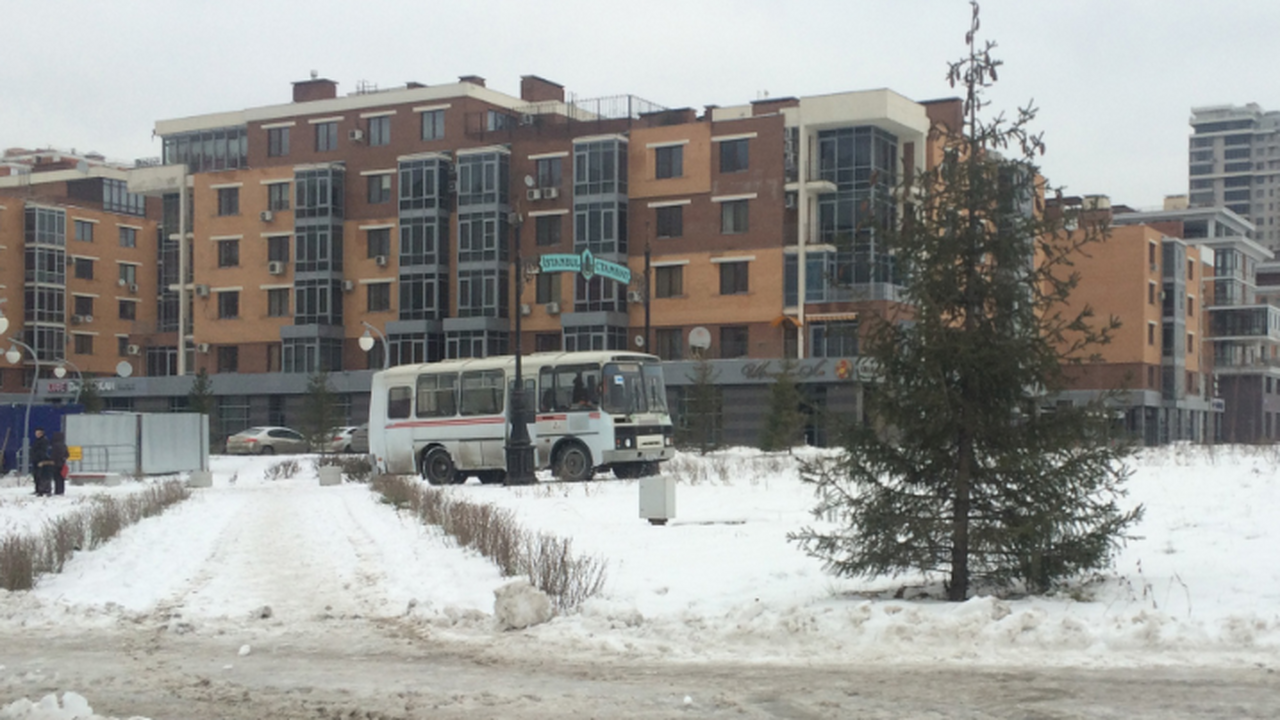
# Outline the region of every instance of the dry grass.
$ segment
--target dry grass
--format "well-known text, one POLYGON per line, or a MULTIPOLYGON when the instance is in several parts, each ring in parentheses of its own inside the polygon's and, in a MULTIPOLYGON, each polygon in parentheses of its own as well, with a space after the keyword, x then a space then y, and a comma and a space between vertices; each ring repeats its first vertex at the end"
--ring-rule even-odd
POLYGON ((85 549, 94 549, 119 534, 121 530, 146 518, 158 515, 169 507, 190 497, 190 492, 183 482, 172 480, 150 486, 143 491, 119 498, 108 496, 97 497, 84 508, 47 521, 41 533, 27 536, 9 534, 0 540, 0 587, 10 591, 29 590, 39 575, 60 572, 75 552, 85 549))
POLYGON ((316 470, 325 466, 335 466, 340 467, 343 475, 349 482, 368 482, 372 474, 373 468, 369 455, 343 454, 324 454, 315 458, 313 462, 316 470))
POLYGON ((505 576, 526 576, 534 586, 548 594, 560 613, 570 612, 604 588, 606 563, 595 557, 576 557, 571 550, 571 541, 546 534, 536 534, 520 527, 511 511, 488 505, 448 498, 443 491, 422 486, 413 479, 399 476, 378 476, 370 488, 379 493, 386 502, 413 514, 426 524, 438 526, 461 546, 474 549, 492 561, 505 576))
POLYGON ((264 472, 264 478, 269 481, 294 478, 300 470, 300 465, 297 459, 287 459, 275 463, 268 467, 264 472))

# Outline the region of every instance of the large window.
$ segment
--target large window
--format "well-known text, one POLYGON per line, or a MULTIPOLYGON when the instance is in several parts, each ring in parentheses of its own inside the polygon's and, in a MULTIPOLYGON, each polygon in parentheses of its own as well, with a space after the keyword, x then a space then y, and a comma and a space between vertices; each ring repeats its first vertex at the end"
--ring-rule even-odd
POLYGON ((218 315, 219 319, 234 319, 239 317, 239 291, 223 291, 218 293, 218 315))
POLYGON ((382 283, 371 283, 366 285, 367 291, 367 306, 369 312, 383 312, 391 310, 391 283, 384 282, 382 283))
POLYGON ((238 372, 238 346, 231 345, 217 347, 217 368, 218 372, 223 372, 234 373, 238 372))
POLYGON ((268 310, 268 317, 286 317, 290 315, 290 288, 273 288, 267 290, 268 310))
POLYGON ((505 222, 501 222, 498 213, 494 212, 471 213, 458 216, 458 262, 506 260, 506 243, 499 242, 505 235, 505 222))
POLYGON ((239 214, 239 187, 231 187, 217 189, 218 203, 218 216, 230 216, 239 214))
POLYGON ((683 145, 678 145, 655 148, 655 177, 658 179, 675 178, 683 176, 683 145))
POLYGON ((327 279, 297 281, 294 288, 295 302, 294 320, 296 325, 322 324, 341 325, 343 314, 343 297, 339 281, 327 279))
POLYGON ((77 279, 92 280, 94 276, 94 261, 87 258, 74 258, 74 277, 77 279))
MULTIPOLYGON (((181 134, 165 136, 163 147, 163 164, 186 164, 192 173, 247 167, 247 137, 246 128, 242 126, 211 129, 181 134)), ((132 214, 144 214, 140 211, 132 214)))
POLYGON ((73 297, 73 314, 83 316, 92 316, 94 313, 94 298, 90 296, 77 295, 73 297))
POLYGON ((278 127, 267 129, 268 149, 268 157, 283 157, 289 155, 289 127, 278 127))
POLYGON ((88 221, 80 220, 74 220, 74 236, 75 240, 83 242, 93 242, 94 236, 94 224, 88 221))
POLYGON ((217 242, 218 252, 218 267, 223 268, 239 266, 239 240, 221 240, 217 242))
POLYGON ((558 157, 552 158, 541 158, 536 161, 536 167, 537 185, 540 187, 560 187, 562 180, 562 158, 558 157))
POLYGON ((290 251, 291 237, 286 235, 280 236, 271 236, 267 238, 268 260, 285 263, 289 262, 290 256, 290 251))
POLYGON ((536 275, 535 288, 535 302, 539 304, 544 304, 554 302, 559 302, 561 297, 561 281, 562 273, 540 273, 536 275))
POLYGON ((662 360, 683 360, 683 330, 679 328, 660 328, 655 330, 655 352, 662 360))
POLYGON ((577 143, 574 147, 574 191, 577 196, 626 192, 626 151, 625 144, 617 140, 605 140, 595 142, 577 143))
POLYGON ((748 200, 742 200, 726 201, 721 203, 721 234, 739 234, 748 232, 748 200))
POLYGON ((137 311, 138 301, 122 299, 118 301, 118 313, 119 319, 132 321, 137 319, 137 311))
POLYGON ((129 248, 134 248, 137 244, 137 229, 129 227, 119 227, 119 243, 120 247, 129 248))
POLYGON ((138 266, 130 264, 119 263, 118 266, 118 279, 121 285, 126 286, 130 286, 136 284, 137 280, 137 274, 138 266))
POLYGON ((387 115, 369 118, 367 119, 367 130, 368 142, 370 146, 384 146, 390 144, 391 128, 391 117, 387 115))
POLYGON ((725 359, 747 357, 749 346, 748 341, 749 337, 748 328, 744 326, 725 326, 720 329, 720 358, 725 359))
MULTIPOLYGON (((427 319, 441 319, 448 307, 448 284, 446 275, 434 273, 410 273, 401 275, 399 279, 400 292, 399 311, 399 320, 427 319)), ((400 357, 403 362, 411 362, 393 351, 393 358, 400 357)), ((425 360, 412 360, 412 362, 422 362, 425 360)))
POLYGON ((506 317, 508 313, 508 274, 507 270, 486 269, 482 270, 459 270, 457 276, 458 298, 458 317, 506 317))
POLYGON ((342 226, 325 226, 308 226, 301 228, 296 237, 296 269, 301 272, 340 270, 342 266, 342 226))
POLYGON ((575 220, 574 237, 574 247, 575 253, 588 248, 594 254, 626 253, 627 249, 626 224, 626 204, 611 202, 578 203, 574 209, 575 220))
POLYGON ((561 241, 562 215, 543 215, 535 218, 536 230, 536 241, 538 246, 552 246, 559 245, 561 241))
POLYGON ((127 181, 112 179, 103 179, 103 209, 108 212, 113 212, 138 216, 145 216, 145 199, 144 195, 127 192, 127 181))
POLYGON ((445 110, 434 110, 421 113, 421 138, 424 140, 439 140, 444 138, 445 134, 445 126, 444 122, 445 114, 445 110))
POLYGON ((447 188, 448 164, 437 160, 406 161, 399 165, 399 208, 403 211, 432 209, 442 205, 442 196, 447 188))
POLYGON ((441 240, 443 236, 441 230, 445 222, 439 218, 417 217, 410 217, 401 219, 400 230, 399 263, 401 268, 419 265, 432 265, 444 262, 447 256, 441 240))
POLYGON ((656 208, 656 238, 668 238, 681 237, 683 233, 683 206, 676 205, 656 208))
POLYGON ((459 206, 501 203, 508 201, 507 192, 508 156, 504 153, 477 153, 463 156, 458 159, 457 201, 459 206))
POLYGON ((329 152, 337 149, 338 143, 338 123, 336 121, 332 122, 316 123, 315 128, 316 138, 315 147, 317 152, 329 152))
POLYGON ((455 372, 445 374, 425 374, 419 376, 417 383, 416 417, 451 417, 457 414, 457 393, 458 377, 455 372))
POLYGON ((749 292, 749 263, 744 261, 738 262, 728 262, 720 263, 720 295, 744 294, 749 292))
POLYGON ((720 173, 733 173, 747 170, 749 165, 748 142, 747 138, 738 139, 718 143, 720 151, 720 173))
POLYGON ((76 333, 72 335, 74 342, 74 353, 81 355, 92 355, 94 351, 94 346, 93 342, 94 336, 87 334, 76 333))
POLYGON ((482 371, 471 371, 462 373, 460 385, 460 415, 490 415, 500 413, 504 406, 504 372, 500 370, 484 370, 482 371))
POLYGON ((683 265, 663 266, 654 268, 655 298, 668 298, 679 297, 683 295, 683 265))
POLYGON ((858 323, 854 321, 838 321, 840 322, 817 323, 813 324, 811 332, 811 357, 850 357, 858 355, 858 323))

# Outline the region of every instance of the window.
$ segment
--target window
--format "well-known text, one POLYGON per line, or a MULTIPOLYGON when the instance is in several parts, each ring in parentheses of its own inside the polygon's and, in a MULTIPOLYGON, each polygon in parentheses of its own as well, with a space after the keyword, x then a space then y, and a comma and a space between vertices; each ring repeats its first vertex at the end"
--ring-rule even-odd
POLYGON ((537 160, 536 167, 537 185, 540 187, 559 187, 562 181, 562 158, 556 157, 554 158, 544 158, 537 160))
POLYGON ((681 328, 662 328, 655 331, 655 349, 657 356, 664 360, 683 360, 683 332, 681 328))
POLYGON ((655 149, 655 179, 677 178, 683 175, 682 161, 683 157, 683 144, 674 146, 660 147, 655 149))
POLYGON ((219 346, 217 349, 217 372, 238 372, 238 346, 219 346))
POLYGON ((239 187, 218 188, 218 216, 230 216, 239 214, 239 187))
POLYGON ((94 298, 87 296, 73 296, 73 312, 75 315, 90 316, 94 315, 94 298))
POLYGON ((239 265, 239 240, 222 240, 217 242, 218 248, 218 267, 222 268, 231 267, 235 267, 239 265))
POLYGON ((393 387, 388 389, 388 396, 386 413, 388 418, 395 419, 401 419, 408 418, 412 409, 413 391, 411 387, 393 387))
POLYGON ((128 264, 118 264, 119 274, 119 280, 125 287, 136 284, 137 266, 128 264))
POLYGON ((493 415, 501 412, 504 404, 504 374, 502 370, 467 371, 461 374, 460 415, 493 415))
POLYGON ((536 224, 536 240, 538 246, 552 246, 559 245, 561 241, 561 237, 562 215, 544 215, 535 218, 536 224))
POLYGON ((368 202, 371 204, 378 204, 390 202, 391 198, 391 191, 392 173, 373 175, 367 177, 368 189, 368 202))
POLYGON ((813 324, 811 334, 811 357, 850 357, 858 355, 858 325, 856 321, 844 321, 840 322, 820 323, 813 324))
POLYGON ((740 234, 748 231, 748 200, 743 200, 721 202, 721 234, 740 234))
POLYGON ((137 231, 135 228, 123 227, 119 227, 119 243, 120 247, 129 248, 134 248, 137 244, 137 231))
POLYGON ((268 317, 286 317, 290 315, 289 306, 290 288, 274 288, 267 291, 268 309, 268 317))
POLYGON ((654 268, 655 286, 655 298, 669 298, 683 296, 683 266, 663 266, 654 268))
POLYGON ((74 220, 74 234, 75 240, 85 242, 93 242, 93 234, 94 224, 89 222, 80 220, 74 220))
POLYGON ((486 118, 487 118, 486 127, 487 131, 497 131, 511 129, 516 125, 515 118, 510 115, 493 110, 488 110, 486 118))
POLYGON ((1192 260, 1187 260, 1187 280, 1194 280, 1194 272, 1195 262, 1192 260))
POLYGON ((92 280, 94 276, 94 261, 86 258, 74 258, 74 277, 77 279, 92 280))
POLYGON ((288 263, 290 255, 290 236, 272 236, 267 238, 268 260, 288 263))
POLYGON ((368 312, 383 312, 391 310, 391 283, 371 283, 366 286, 367 291, 368 312))
POLYGON ((748 140, 745 138, 736 140, 719 142, 720 154, 720 173, 733 173, 747 170, 749 165, 748 140))
POLYGON ((103 211, 114 212, 138 216, 144 216, 146 211, 145 197, 141 194, 131 193, 127 191, 127 182, 123 180, 108 179, 104 178, 102 186, 103 194, 103 211))
POLYGON ((328 152, 337 149, 338 133, 338 126, 336 121, 331 122, 317 123, 315 126, 316 140, 315 145, 317 152, 328 152))
POLYGON ((274 183, 268 185, 268 209, 273 211, 288 210, 290 207, 290 199, 291 189, 290 184, 286 182, 274 183))
POLYGON ((562 273, 540 273, 536 275, 535 303, 544 304, 552 302, 559 302, 561 297, 561 279, 562 273))
POLYGON ((682 221, 683 211, 683 206, 677 205, 656 208, 656 238, 665 238, 681 237, 683 233, 683 225, 682 221))
POLYGON ((117 355, 121 357, 126 357, 129 353, 128 349, 130 344, 128 336, 117 336, 117 355))
POLYGON ((720 329, 720 358, 725 359, 746 357, 748 353, 748 328, 744 326, 725 326, 720 329))
POLYGON ((268 157, 283 157, 289 155, 289 127, 279 127, 267 129, 268 149, 268 157))
POLYGON ((368 118, 367 127, 367 131, 368 141, 370 146, 384 146, 389 144, 391 131, 390 120, 391 116, 380 116, 376 117, 368 118))
POLYGON ((224 291, 218 293, 218 305, 219 319, 234 319, 239 317, 239 291, 224 291))
POLYGON ((417 385, 416 416, 421 417, 451 417, 457 414, 457 374, 453 373, 433 375, 426 374, 418 376, 417 385))
POLYGON ((391 228, 379 228, 366 231, 367 258, 374 258, 380 256, 390 256, 390 246, 391 228))
POLYGON ((720 263, 720 295, 746 294, 749 290, 748 275, 749 262, 728 262, 720 263))
POLYGON ((535 352, 555 352, 562 350, 562 336, 558 333, 537 333, 535 336, 535 352))
POLYGON ((1149 346, 1154 346, 1155 342, 1155 331, 1156 327, 1154 322, 1149 322, 1147 328, 1147 341, 1149 346))
POLYGON ((436 140, 443 139, 445 135, 444 114, 444 110, 435 110, 422 113, 422 121, 421 136, 422 140, 436 140))
POLYGON ((93 342, 94 336, 86 334, 73 334, 74 342, 74 353, 82 355, 92 355, 94 351, 93 348, 93 342))
POLYGON ((138 302, 130 300, 118 300, 118 314, 120 319, 125 320, 137 320, 137 315, 136 313, 138 302))
POLYGON ((1195 311, 1195 298, 1190 296, 1187 299, 1187 317, 1194 317, 1195 311))

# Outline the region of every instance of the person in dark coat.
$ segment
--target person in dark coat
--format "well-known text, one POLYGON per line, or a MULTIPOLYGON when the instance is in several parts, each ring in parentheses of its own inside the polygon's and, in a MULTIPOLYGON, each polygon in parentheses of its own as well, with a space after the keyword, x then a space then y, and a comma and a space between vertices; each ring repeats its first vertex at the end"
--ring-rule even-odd
POLYGON ((51 494, 51 480, 49 473, 52 467, 51 450, 51 445, 42 428, 36 428, 34 432, 35 439, 31 444, 29 449, 32 475, 35 483, 35 496, 46 496, 51 494))
POLYGON ((65 436, 63 432, 55 432, 52 437, 50 452, 52 463, 51 475, 53 482, 53 492, 56 496, 65 494, 65 479, 66 463, 69 456, 69 451, 65 441, 65 436))

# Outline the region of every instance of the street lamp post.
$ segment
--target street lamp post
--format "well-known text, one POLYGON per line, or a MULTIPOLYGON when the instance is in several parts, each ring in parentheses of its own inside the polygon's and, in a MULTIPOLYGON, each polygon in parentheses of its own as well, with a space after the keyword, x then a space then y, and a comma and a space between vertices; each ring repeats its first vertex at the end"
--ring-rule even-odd
POLYGON ((40 360, 38 355, 32 347, 16 339, 11 337, 10 341, 13 345, 5 354, 6 359, 12 364, 16 364, 22 360, 22 353, 16 348, 21 347, 29 352, 35 364, 35 368, 25 412, 24 425, 21 452, 21 465, 25 466, 29 465, 30 441, 30 417, 40 373, 40 360))
MULTIPOLYGON (((522 219, 518 211, 512 214, 512 224, 514 228, 514 257, 513 261, 516 288, 515 297, 514 343, 515 368, 514 387, 511 393, 510 414, 511 430, 505 450, 507 470, 505 484, 512 485, 532 484, 535 480, 534 467, 534 449, 528 432, 526 410, 526 391, 523 377, 521 341, 523 288, 525 279, 520 237, 522 219)), ((533 185, 532 177, 525 177, 525 185, 533 185)))
POLYGON ((53 371, 56 377, 60 379, 66 376, 66 366, 68 365, 75 371, 77 378, 77 389, 72 403, 78 403, 84 384, 83 374, 79 368, 74 363, 65 358, 59 361, 60 363, 53 371))
POLYGON ((365 321, 361 321, 366 330, 363 335, 359 338, 358 343, 359 347, 367 353, 374 347, 374 339, 370 332, 376 333, 381 341, 383 349, 383 370, 388 369, 390 356, 389 349, 389 343, 385 334, 373 325, 365 321))

